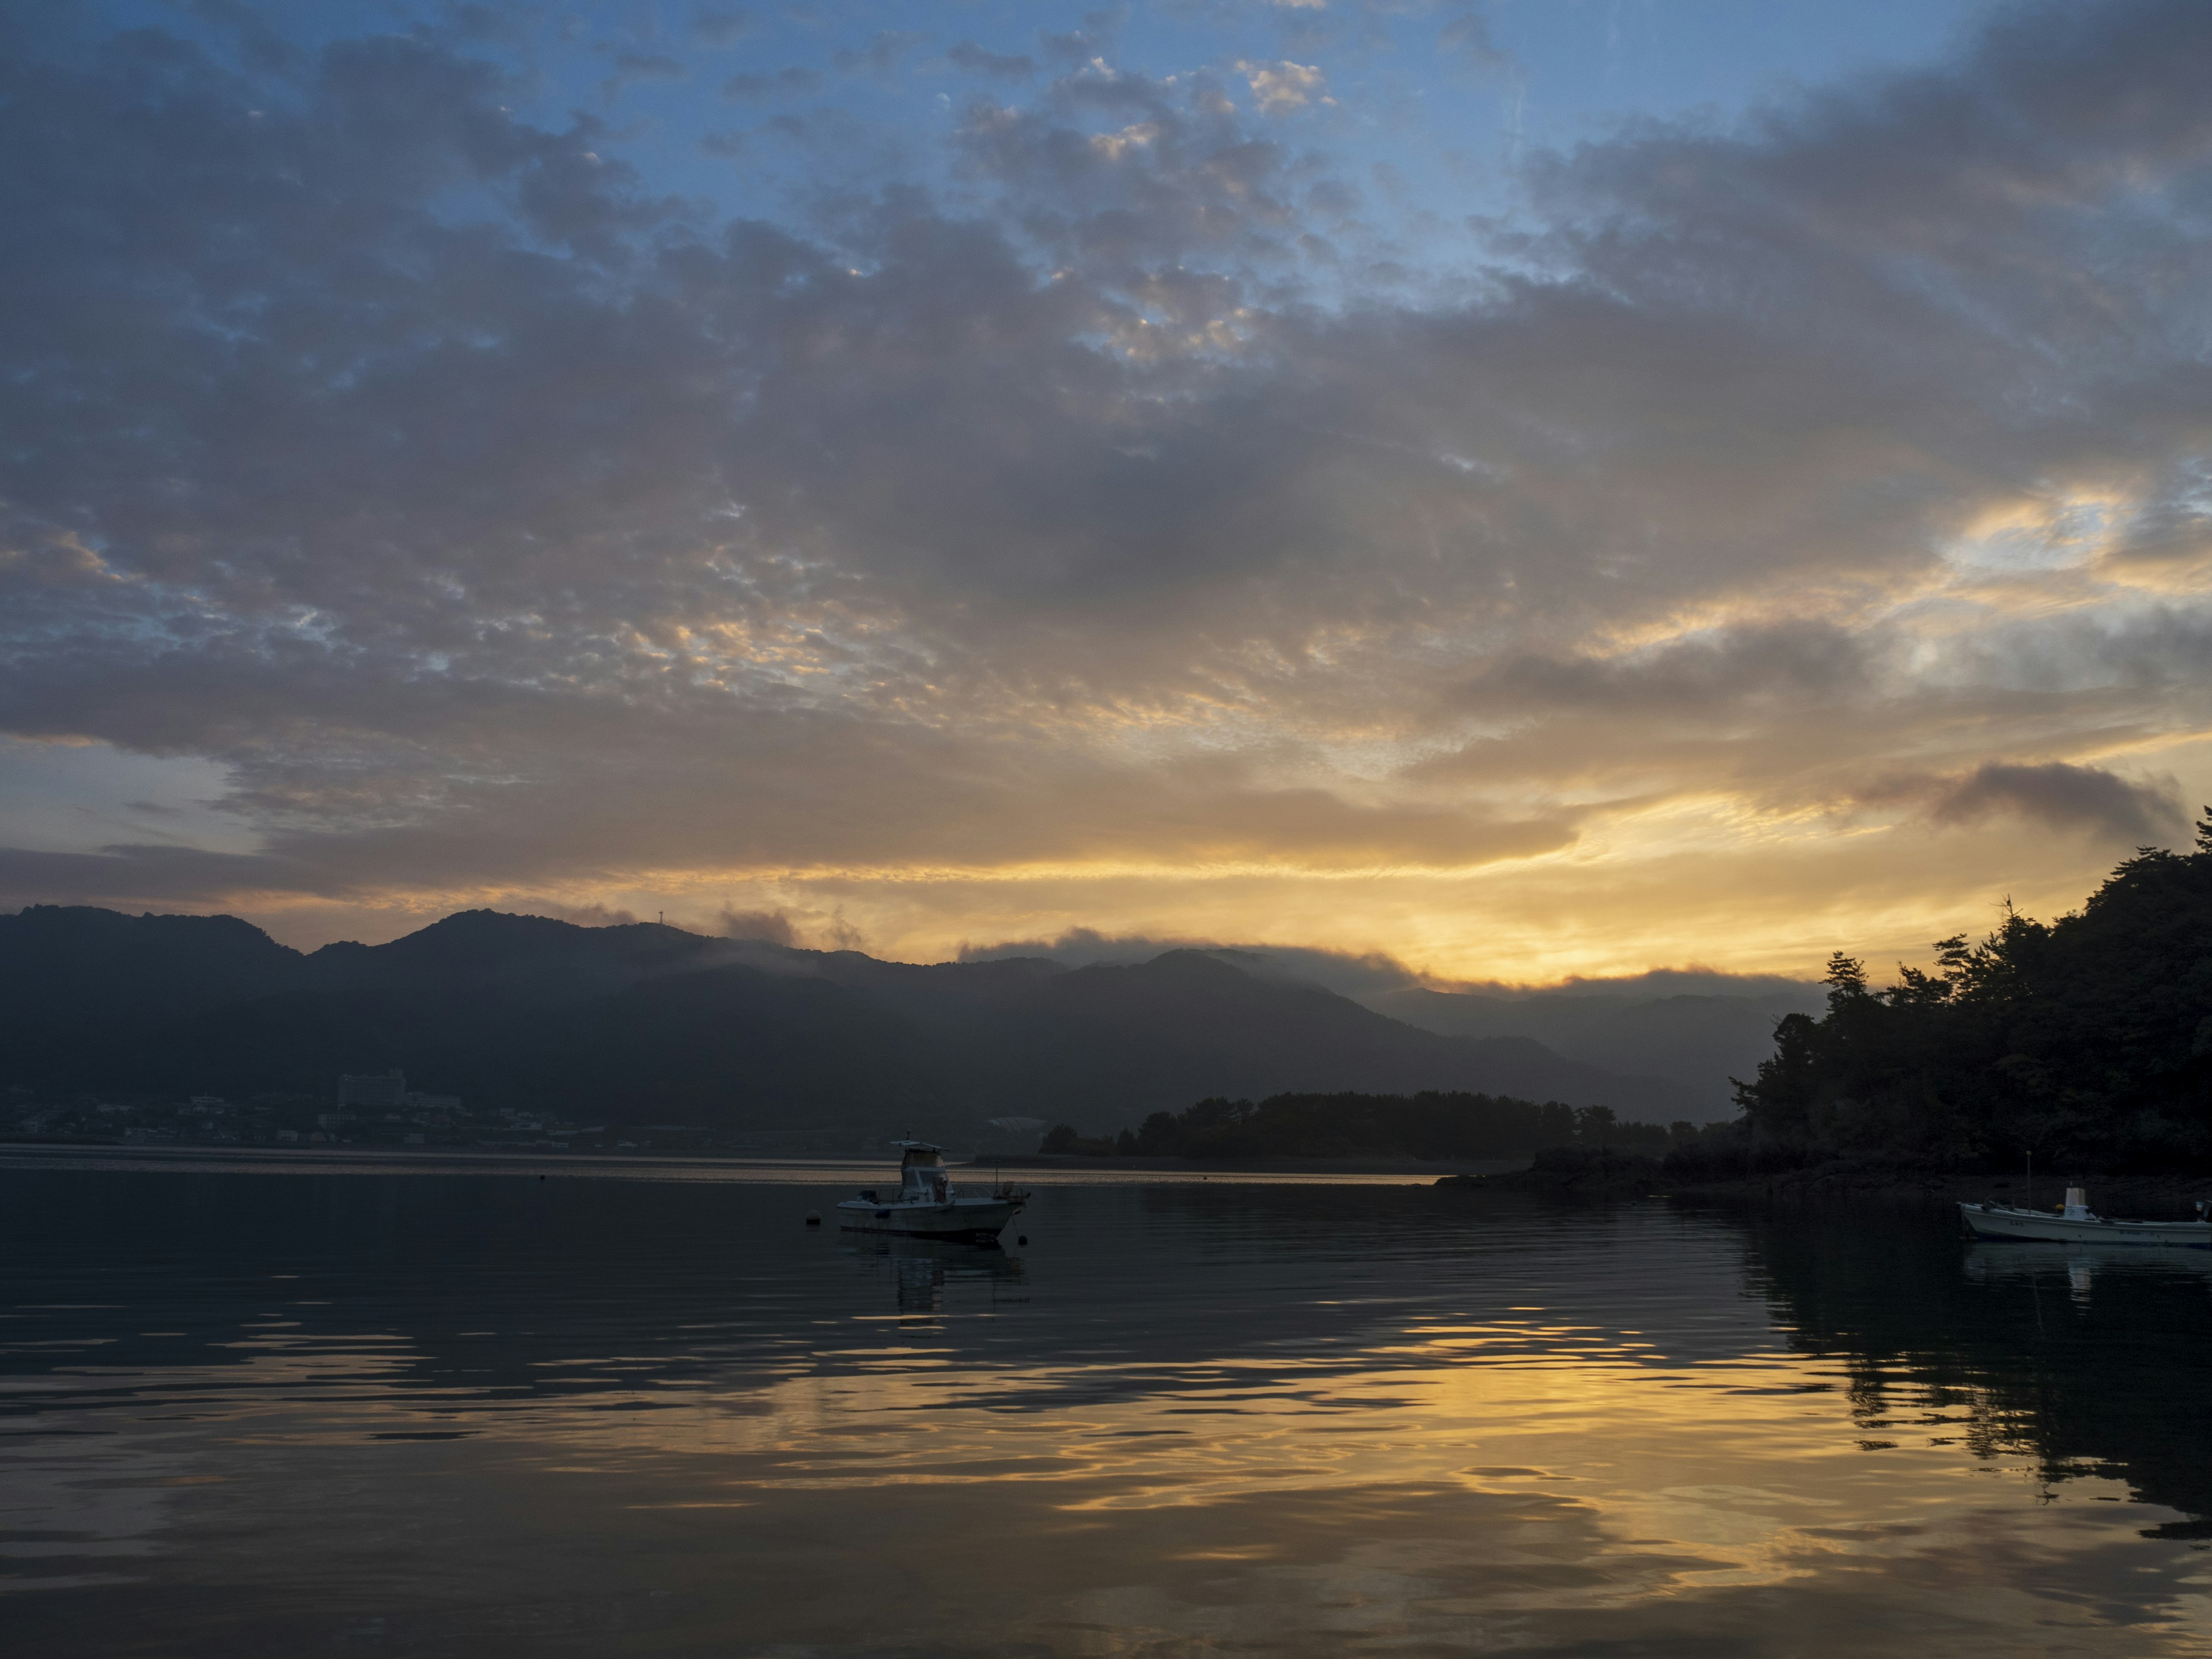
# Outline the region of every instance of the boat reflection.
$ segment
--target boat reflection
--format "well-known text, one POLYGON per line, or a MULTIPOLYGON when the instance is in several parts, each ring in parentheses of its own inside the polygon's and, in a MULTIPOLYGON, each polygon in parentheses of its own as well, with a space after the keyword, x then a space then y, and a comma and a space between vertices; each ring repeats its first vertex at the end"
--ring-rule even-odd
POLYGON ((841 1188, 821 1183, 323 1176, 6 1178, 0 1171, 1 1305, 1 1573, 16 1652, 131 1651, 158 1628, 164 1653, 229 1659, 248 1608, 268 1651, 324 1651, 374 1632, 391 1651, 502 1654, 580 1644, 606 1654, 877 1652, 896 1623, 902 1653, 1340 1653, 1471 1650, 1821 1656, 2097 1652, 2147 1659, 2203 1650, 2203 1556, 2168 1540, 2212 1537, 2212 1448, 2197 1407, 2212 1312, 2199 1262, 2083 1261, 2094 1294, 2069 1297, 2066 1249, 1966 1250, 1941 1212, 1704 1209, 1663 1201, 1589 1207, 1430 1188, 1099 1184, 1057 1189, 1036 1260, 964 1244, 804 1229, 841 1188), (855 1538, 881 1571, 854 1572, 855 1538))
POLYGON ((1742 1217, 1754 1273, 1800 1350, 1843 1360, 1850 1371, 1854 1416, 1870 1435, 1925 1425, 1980 1457, 2008 1451, 2033 1455, 2048 1481, 2099 1474, 2124 1480, 2141 1499, 2180 1510, 2191 1519, 2154 1529, 2150 1536, 2212 1538, 2212 1442, 2189 1402, 2202 1394, 2203 1356, 2212 1341, 2212 1259, 2194 1252, 1957 1242, 1948 1217, 1884 1216, 1881 1225, 1852 1229, 1778 1215, 1742 1217))
POLYGON ((994 1243, 939 1242, 892 1235, 863 1236, 846 1248, 868 1273, 892 1279, 897 1311, 902 1316, 931 1317, 945 1313, 947 1286, 974 1286, 984 1290, 983 1305, 994 1308, 1002 1300, 1005 1290, 1025 1283, 1024 1260, 994 1243))
POLYGON ((2063 1281, 2072 1299, 2085 1303, 2100 1279, 2192 1280, 2212 1291, 2212 1252, 2161 1251, 2153 1255, 2137 1248, 2076 1246, 2054 1248, 2047 1244, 1978 1242, 1967 1247, 1963 1270, 1969 1281, 1983 1284, 2024 1282, 2038 1285, 2063 1281))

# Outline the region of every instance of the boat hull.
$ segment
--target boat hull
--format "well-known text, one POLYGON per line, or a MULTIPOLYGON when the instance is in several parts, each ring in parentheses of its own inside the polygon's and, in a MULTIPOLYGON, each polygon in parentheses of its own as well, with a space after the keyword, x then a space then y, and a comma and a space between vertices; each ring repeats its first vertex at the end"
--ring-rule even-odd
POLYGON ((845 1231, 890 1234, 937 1240, 992 1243, 1023 1206, 1019 1201, 1008 1200, 956 1200, 944 1203, 870 1203, 864 1200, 847 1200, 837 1206, 839 1227, 845 1231))
POLYGON ((2002 1206, 1963 1203, 1959 1206, 1966 1227, 1978 1238, 2014 1241, 2140 1248, 2212 1249, 2212 1222, 2166 1222, 2078 1218, 2002 1206))

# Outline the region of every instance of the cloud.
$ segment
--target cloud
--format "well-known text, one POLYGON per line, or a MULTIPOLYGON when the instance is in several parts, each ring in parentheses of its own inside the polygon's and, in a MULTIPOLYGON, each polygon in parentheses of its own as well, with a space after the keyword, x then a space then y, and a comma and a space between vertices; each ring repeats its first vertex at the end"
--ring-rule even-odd
POLYGON ((1938 782, 1926 790, 1929 815, 1936 823, 1970 826, 1998 814, 2014 814, 2057 830, 2087 830, 2136 843, 2165 842, 2179 836, 2186 828, 2186 817, 2172 784, 2135 783, 2099 768, 2063 763, 2010 764, 1990 763, 1962 778, 1938 782))
POLYGON ((718 916, 718 929, 723 936, 733 939, 762 941, 795 948, 799 943, 797 931, 789 916, 781 910, 744 910, 724 905, 718 916))
POLYGON ((1301 109, 1316 101, 1332 102, 1326 95, 1324 77, 1318 68, 1284 60, 1268 64, 1240 60, 1236 65, 1237 71, 1244 77, 1263 115, 1282 115, 1301 109))
MULTIPOLYGON (((1595 976, 1571 975, 1553 987, 1540 988, 1542 994, 1562 996, 1596 996, 1657 999, 1681 996, 1723 996, 1752 997, 1804 996, 1810 991, 1808 1006, 1817 1006, 1819 981, 1782 975, 1730 973, 1692 963, 1682 967, 1656 969, 1632 975, 1595 976)), ((1469 985, 1460 988, 1485 991, 1493 994, 1527 995, 1540 988, 1469 985)))
POLYGON ((1721 711, 1726 718, 1738 718, 1747 705, 1812 705, 1862 696, 1875 689, 1881 664, 1869 659, 1868 641, 1847 629, 1809 619, 1790 619, 1765 624, 1736 624, 1605 655, 1506 657, 1486 665, 1456 694, 1468 707, 1478 709, 1648 712, 1656 709, 1721 711))
MULTIPOLYGON (((536 118, 520 72, 458 35, 341 38, 255 61, 154 29, 65 47, 19 19, 0 55, 0 206, 15 232, 0 257, 0 726, 23 738, 215 762, 260 851, 40 842, 0 857, 0 892, 189 906, 409 907, 547 892, 650 915, 663 896, 842 927, 924 956, 972 938, 1116 934, 1310 938, 1467 976, 1677 961, 1725 924, 1747 952, 1823 951, 1802 916, 1935 937, 1918 918, 2015 869, 2078 892, 2098 842, 2173 834, 2170 798, 2100 768, 2192 769, 2212 698, 2204 350, 2212 121, 2191 73, 2212 40, 2201 8, 2137 3, 2008 11, 1945 64, 1782 98, 1736 129, 1649 123, 1527 162, 1527 209, 1485 227, 1481 268, 1407 295, 1358 274, 1409 251, 1364 241, 1348 161, 1291 147, 1272 113, 1322 97, 1334 60, 1235 57, 1237 78, 1116 66, 1109 15, 1038 52, 1035 82, 949 55, 994 84, 952 116, 934 172, 863 190, 848 173, 867 128, 842 106, 789 125, 793 209, 738 217, 656 183, 640 146, 590 117, 536 118), (1870 830, 1869 781, 1901 777, 1905 823, 1870 830), (1898 875, 1869 851, 1888 835, 1943 844, 1898 875)), ((733 99, 813 95, 821 78, 797 67, 733 76, 733 99)), ((889 73, 918 43, 880 36, 844 66, 889 73)))
POLYGON ((1070 67, 1103 63, 1113 56, 1121 30, 1127 20, 1130 9, 1125 5, 1097 9, 1084 15, 1082 29, 1055 33, 1043 30, 1038 36, 1040 46, 1046 55, 1070 67))
POLYGON ((1294 197, 1325 178, 1252 128, 1214 80, 1204 76, 1165 80, 1091 64, 1050 83, 1027 106, 978 103, 967 110, 955 137, 967 173, 1001 193, 1008 217, 1049 249, 1062 271, 1088 279, 1079 289, 1119 313, 1106 320, 1121 352, 1146 359, 1220 350, 1276 320, 1249 302, 1249 284, 1220 266, 1281 267, 1291 258, 1298 222, 1294 197))
POLYGON ((539 899, 517 901, 512 907, 512 914, 540 916, 591 927, 637 925, 642 919, 630 910, 595 903, 566 904, 555 900, 539 899))
POLYGON ((690 24, 690 33, 694 44, 708 50, 722 50, 735 45, 751 27, 750 19, 742 11, 726 8, 700 7, 692 13, 690 24))
POLYGON ((1023 79, 1037 72, 1038 64, 1028 56, 994 53, 969 40, 961 40, 946 52, 947 60, 957 68, 971 73, 1002 79, 1023 79))
POLYGON ((1439 54, 1459 58, 1481 70, 1492 70, 1510 67, 1511 56, 1497 45, 1487 15, 1478 7, 1463 3, 1447 6, 1436 38, 1439 54))
POLYGON ((987 946, 961 945, 957 959, 965 962, 1036 957, 1073 967, 1140 963, 1170 951, 1195 950, 1223 956, 1245 971, 1262 977, 1298 979, 1346 995, 1417 984, 1419 975, 1386 953, 1334 951, 1295 945, 1227 944, 1210 940, 1137 934, 1109 937, 1089 928, 1071 928, 1054 939, 1010 941, 987 946))
POLYGON ((1322 950, 1303 945, 1226 942, 1208 939, 1142 933, 1111 935, 1078 927, 1054 937, 960 946, 956 959, 965 962, 1029 957, 1047 959, 1070 967, 1142 963, 1170 951, 1193 950, 1218 954, 1250 974, 1303 981, 1349 996, 1413 988, 1510 998, 1533 995, 1614 996, 1642 1000, 1678 996, 1754 996, 1802 993, 1811 981, 1781 975, 1729 973, 1694 963, 1624 975, 1570 975, 1552 985, 1451 979, 1423 973, 1386 952, 1322 950))
POLYGON ((615 70, 601 84, 602 97, 611 102, 629 87, 641 82, 683 80, 688 73, 682 63, 664 54, 620 53, 615 57, 615 70))
POLYGON ((833 60, 839 69, 848 72, 866 71, 883 77, 893 74, 905 57, 923 42, 924 36, 911 31, 886 29, 877 31, 865 48, 838 50, 833 60))
POLYGON ((772 72, 739 72, 723 82, 722 94, 731 99, 751 100, 805 95, 817 91, 824 82, 820 72, 804 66, 790 65, 772 72))

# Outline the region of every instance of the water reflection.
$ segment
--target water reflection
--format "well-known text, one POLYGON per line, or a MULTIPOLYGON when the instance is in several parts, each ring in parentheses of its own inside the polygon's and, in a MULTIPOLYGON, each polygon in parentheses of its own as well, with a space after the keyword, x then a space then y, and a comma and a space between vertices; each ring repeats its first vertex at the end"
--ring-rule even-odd
POLYGON ((2212 1293, 2212 1251, 2164 1249, 2075 1244, 2043 1244, 1976 1241, 1965 1247, 1965 1270, 1969 1279, 1985 1284, 2009 1280, 2045 1285, 2062 1270, 2069 1286, 2085 1292, 2094 1285, 2100 1275, 2143 1279, 2191 1279, 2212 1293))
POLYGON ((2186 1653, 2206 1644, 2205 1449, 2189 1408, 2212 1316, 2203 1266, 2089 1261, 2078 1293, 2064 1254, 2029 1265, 1966 1249, 1941 1218, 1739 1216, 1640 1204, 1593 1211, 1411 1188, 1195 1184, 1040 1188, 1017 1253, 805 1230, 844 1182, 189 1173, 0 1170, 0 1569, 21 1651, 228 1653, 381 1644, 410 1652, 1341 1653, 1363 1650, 1788 1653, 2186 1653))
POLYGON ((1776 1306, 1806 1352, 1843 1358, 1849 1369, 1854 1419, 1869 1437, 1933 1429, 1929 1444, 1954 1445, 1984 1461, 2012 1452, 2031 1456, 2045 1484, 2093 1475, 2125 1482, 2137 1499, 2182 1512, 2148 1530, 2159 1538, 2212 1538, 2212 1437, 2194 1405, 2204 1390, 2204 1356, 2212 1350, 2212 1253, 2021 1243, 1955 1243, 1946 1217, 1891 1212, 1823 1230, 1787 1216, 1747 1218, 1753 1260, 1776 1306))
POLYGON ((975 1283, 989 1288, 988 1308, 995 1310, 1002 1304, 1001 1289, 1021 1285, 1025 1274, 1021 1260, 998 1244, 901 1238, 879 1235, 851 1235, 845 1247, 874 1278, 888 1274, 895 1280, 896 1311, 909 1321, 921 1321, 944 1312, 946 1284, 975 1283))

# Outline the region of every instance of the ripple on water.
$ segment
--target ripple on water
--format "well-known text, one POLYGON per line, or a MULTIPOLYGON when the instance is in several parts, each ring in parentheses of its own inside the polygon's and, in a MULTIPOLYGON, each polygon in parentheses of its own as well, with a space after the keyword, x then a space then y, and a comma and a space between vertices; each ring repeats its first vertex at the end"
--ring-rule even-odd
POLYGON ((420 1652, 1320 1652, 1433 1650, 2174 1654, 2205 1650, 2212 1451, 2190 1412, 2212 1311, 2201 1264, 2083 1261, 1966 1249, 1942 1216, 1723 1216, 1648 1203, 1589 1211, 1375 1181, 1302 1184, 1103 1180, 1039 1186, 1017 1253, 859 1241, 799 1226, 850 1174, 791 1169, 673 1180, 454 1169, 108 1167, 0 1169, 8 1291, 0 1319, 0 1582, 22 1651, 217 1653, 368 1642, 420 1652))

